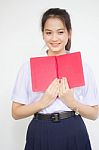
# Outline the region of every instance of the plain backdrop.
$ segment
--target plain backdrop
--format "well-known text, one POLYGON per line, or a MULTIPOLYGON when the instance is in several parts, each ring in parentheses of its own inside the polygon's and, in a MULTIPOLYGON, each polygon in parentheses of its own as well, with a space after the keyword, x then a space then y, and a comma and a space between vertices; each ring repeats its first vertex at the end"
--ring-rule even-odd
MULTIPOLYGON (((25 136, 29 121, 32 117, 26 119, 18 120, 14 120, 11 115, 11 94, 17 74, 20 67, 24 62, 29 61, 29 58, 33 56, 37 56, 45 52, 40 25, 40 20, 43 12, 47 9, 51 7, 58 7, 66 9, 70 14, 72 22, 72 31, 73 29, 72 38, 72 51, 81 51, 83 60, 90 65, 94 73, 96 80, 98 88, 99 90, 99 71, 98 67, 99 61, 98 55, 99 47, 99 0, 74 0, 76 1, 70 0, 29 0, 0 0, 0 149, 5 150, 23 150, 25 142, 25 136)), ((99 150, 99 119, 95 121, 84 119, 88 130, 93 150, 99 150)))

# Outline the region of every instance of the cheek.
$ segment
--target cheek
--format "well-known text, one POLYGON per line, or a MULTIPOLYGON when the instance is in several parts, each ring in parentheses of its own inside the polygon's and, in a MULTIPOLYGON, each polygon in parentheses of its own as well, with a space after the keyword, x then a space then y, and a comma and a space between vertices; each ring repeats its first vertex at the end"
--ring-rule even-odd
POLYGON ((64 44, 66 45, 68 41, 69 38, 66 36, 67 37, 63 38, 64 44))
POLYGON ((43 38, 46 44, 47 43, 49 42, 51 38, 47 36, 44 36, 43 38))

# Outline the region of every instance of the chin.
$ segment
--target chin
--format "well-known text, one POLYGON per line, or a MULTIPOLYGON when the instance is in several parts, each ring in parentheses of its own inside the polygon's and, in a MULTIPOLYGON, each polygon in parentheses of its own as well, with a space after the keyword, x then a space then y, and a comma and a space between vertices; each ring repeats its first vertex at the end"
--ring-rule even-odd
POLYGON ((54 48, 50 51, 55 52, 60 52, 62 50, 55 48, 54 48))

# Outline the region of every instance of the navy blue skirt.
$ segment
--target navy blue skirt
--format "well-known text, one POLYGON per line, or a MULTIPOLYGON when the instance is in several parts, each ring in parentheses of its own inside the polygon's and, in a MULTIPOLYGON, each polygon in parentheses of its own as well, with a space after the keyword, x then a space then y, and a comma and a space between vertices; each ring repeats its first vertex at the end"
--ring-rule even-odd
POLYGON ((84 122, 81 117, 76 115, 76 116, 66 119, 62 120, 59 122, 54 122, 50 121, 33 119, 30 123, 27 132, 25 149, 23 150, 92 150, 91 147, 89 137, 84 122))

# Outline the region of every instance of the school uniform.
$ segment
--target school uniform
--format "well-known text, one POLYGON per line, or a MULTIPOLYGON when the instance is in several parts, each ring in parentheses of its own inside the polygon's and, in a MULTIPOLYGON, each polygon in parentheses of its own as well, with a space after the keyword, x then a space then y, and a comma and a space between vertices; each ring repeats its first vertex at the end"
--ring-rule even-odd
MULTIPOLYGON (((91 146, 88 133, 85 125, 83 120, 80 115, 75 115, 75 113, 70 109, 57 97, 55 101, 49 106, 43 110, 39 112, 41 114, 35 114, 28 127, 26 138, 26 141, 25 150, 77 150, 91 150, 91 146), (71 112, 72 115, 70 117, 66 117, 66 113, 64 116, 63 112, 71 112), (55 113, 54 116, 54 120, 52 115, 51 116, 50 118, 49 114, 51 114, 55 113), (46 114, 48 114, 48 117, 46 117, 46 114), (61 114, 59 117, 59 113, 61 113, 61 114), (60 117, 61 115, 63 118, 60 117), (42 114, 44 115, 39 115, 42 114)), ((45 93, 41 92, 34 92, 32 91, 31 78, 30 65, 31 64, 27 63, 20 68, 18 75, 16 79, 15 86, 14 86, 11 99, 15 102, 17 102, 23 104, 30 104, 36 101, 39 101, 42 96, 45 93)), ((83 68, 85 80, 85 85, 80 87, 74 88, 74 93, 75 99, 81 103, 86 104, 91 106, 98 105, 99 103, 99 98, 96 83, 92 71, 87 64, 83 64, 83 68)))

